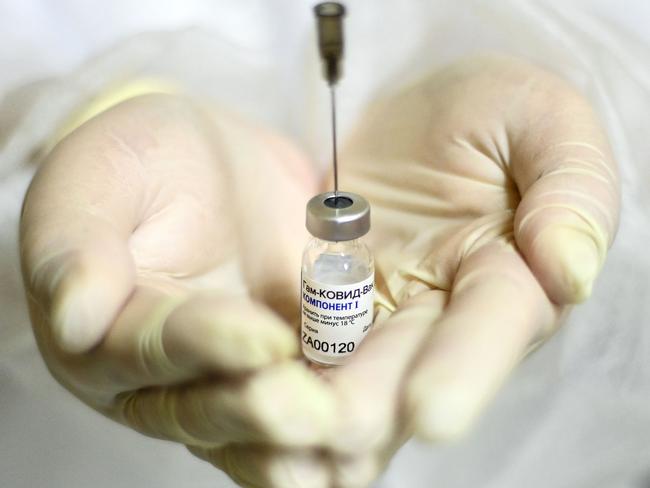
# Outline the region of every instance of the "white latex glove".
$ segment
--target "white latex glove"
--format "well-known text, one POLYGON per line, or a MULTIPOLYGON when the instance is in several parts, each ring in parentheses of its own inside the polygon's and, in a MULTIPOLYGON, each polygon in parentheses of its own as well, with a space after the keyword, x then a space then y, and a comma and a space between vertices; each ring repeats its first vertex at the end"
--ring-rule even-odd
POLYGON ((521 358, 556 329, 568 306, 586 300, 614 237, 619 213, 619 186, 617 170, 606 137, 590 104, 564 81, 536 67, 509 58, 485 57, 465 60, 433 74, 371 107, 341 157, 342 188, 365 195, 371 203, 373 226, 369 238, 376 257, 377 286, 388 309, 396 309, 390 317, 382 312, 376 329, 346 366, 332 372, 332 382, 339 391, 345 416, 335 448, 340 454, 338 487, 367 486, 410 433, 431 441, 452 440, 466 431, 521 358))
MULTIPOLYGON (((571 304, 586 300, 614 237, 619 211, 618 173, 605 136, 589 103, 565 82, 540 69, 517 60, 495 57, 467 59, 433 74, 370 107, 341 156, 341 188, 366 196, 372 205, 372 229, 368 237, 376 259, 376 285, 380 307, 375 327, 346 365, 321 372, 337 391, 340 421, 328 448, 329 456, 312 465, 313 479, 322 480, 321 471, 329 466, 331 479, 303 486, 354 488, 366 487, 379 475, 396 450, 413 434, 433 442, 454 439, 466 431, 523 355, 550 336, 571 304)), ((254 451, 249 451, 250 459, 258 459, 254 451)))
MULTIPOLYGON (((177 96, 147 95, 126 101, 90 120, 59 143, 39 169, 26 195, 21 220, 21 248, 22 268, 32 322, 40 350, 52 374, 75 395, 96 410, 145 434, 188 444, 194 452, 244 442, 292 447, 322 445, 333 426, 335 408, 330 390, 300 362, 290 360, 299 353, 297 335, 285 320, 298 318, 300 253, 306 236, 303 227, 305 201, 315 192, 315 179, 304 158, 280 137, 244 122, 224 111, 212 111, 177 96)), ((235 479, 248 476, 249 467, 221 465, 235 479)), ((281 486, 293 474, 275 470, 272 474, 281 486)))

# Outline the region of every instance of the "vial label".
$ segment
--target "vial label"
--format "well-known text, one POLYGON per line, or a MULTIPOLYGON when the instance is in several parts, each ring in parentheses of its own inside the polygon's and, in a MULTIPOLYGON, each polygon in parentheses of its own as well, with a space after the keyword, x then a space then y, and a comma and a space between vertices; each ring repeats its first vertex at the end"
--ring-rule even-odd
POLYGON ((368 278, 355 284, 335 285, 323 283, 303 277, 302 282, 302 334, 303 352, 309 359, 326 364, 341 364, 345 358, 354 352, 371 327, 373 319, 374 287, 374 271, 368 278))

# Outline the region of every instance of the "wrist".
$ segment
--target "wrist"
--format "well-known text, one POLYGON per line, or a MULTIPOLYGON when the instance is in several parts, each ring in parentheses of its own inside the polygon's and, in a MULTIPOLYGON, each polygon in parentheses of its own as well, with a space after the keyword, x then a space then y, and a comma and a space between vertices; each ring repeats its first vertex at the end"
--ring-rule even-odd
POLYGON ((152 78, 140 78, 109 86, 73 111, 55 130, 43 145, 43 154, 47 154, 50 150, 64 138, 87 121, 101 113, 122 102, 135 97, 148 94, 159 93, 175 94, 181 92, 180 88, 167 80, 152 78))

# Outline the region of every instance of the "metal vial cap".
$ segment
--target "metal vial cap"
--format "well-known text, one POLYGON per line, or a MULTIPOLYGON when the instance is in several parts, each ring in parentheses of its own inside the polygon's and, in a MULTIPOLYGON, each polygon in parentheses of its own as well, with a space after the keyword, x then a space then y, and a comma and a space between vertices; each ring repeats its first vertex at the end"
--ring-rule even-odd
POLYGON ((366 199, 359 195, 354 193, 339 191, 336 197, 334 192, 327 192, 315 196, 307 203, 306 212, 306 227, 311 235, 320 239, 330 241, 346 241, 358 238, 366 234, 370 228, 370 206, 366 199))

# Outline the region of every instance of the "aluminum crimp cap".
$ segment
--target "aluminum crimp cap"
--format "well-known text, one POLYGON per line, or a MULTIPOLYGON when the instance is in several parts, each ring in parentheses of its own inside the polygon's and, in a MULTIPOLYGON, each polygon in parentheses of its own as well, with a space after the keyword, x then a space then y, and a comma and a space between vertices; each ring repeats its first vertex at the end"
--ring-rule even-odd
POLYGON ((354 193, 339 191, 336 197, 334 192, 327 192, 315 196, 307 203, 306 212, 306 227, 311 235, 320 239, 330 241, 346 241, 358 238, 366 234, 370 228, 370 206, 366 199, 359 195, 354 193))

